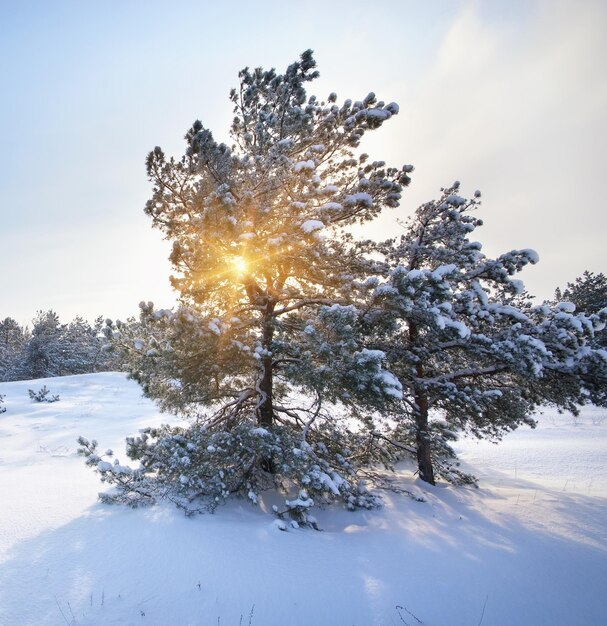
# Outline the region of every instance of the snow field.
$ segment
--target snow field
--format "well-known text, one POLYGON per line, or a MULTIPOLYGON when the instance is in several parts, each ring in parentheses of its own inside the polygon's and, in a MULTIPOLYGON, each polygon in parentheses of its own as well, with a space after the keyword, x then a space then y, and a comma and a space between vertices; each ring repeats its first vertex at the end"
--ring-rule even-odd
POLYGON ((98 374, 0 384, 7 412, 0 416, 0 490, 3 502, 0 512, 0 625, 5 626, 95 625, 196 626, 276 626, 295 625, 360 626, 422 623, 426 626, 597 625, 605 624, 607 563, 607 421, 604 410, 589 408, 576 420, 547 411, 535 432, 526 428, 509 435, 501 445, 464 440, 457 445, 464 465, 480 477, 480 489, 426 486, 413 478, 410 467, 398 471, 400 485, 427 498, 422 504, 399 494, 386 493, 383 510, 351 512, 335 509, 314 512, 323 531, 299 530, 279 531, 267 513, 278 496, 266 496, 258 509, 243 501, 234 502, 209 515, 189 518, 167 505, 135 510, 98 504, 95 495, 105 487, 76 454, 78 435, 96 439, 124 462, 124 437, 145 426, 167 421, 123 374, 98 374), (54 404, 32 403, 26 389, 38 390, 44 384, 62 399, 54 404))

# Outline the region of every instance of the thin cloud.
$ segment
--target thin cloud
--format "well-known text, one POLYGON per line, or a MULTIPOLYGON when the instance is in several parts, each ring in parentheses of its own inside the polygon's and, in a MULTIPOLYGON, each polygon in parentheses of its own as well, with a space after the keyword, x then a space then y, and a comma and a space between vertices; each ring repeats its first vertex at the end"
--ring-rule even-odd
POLYGON ((466 6, 447 32, 427 75, 404 96, 399 134, 403 139, 400 149, 417 166, 413 186, 404 199, 409 208, 435 195, 437 188, 459 178, 468 194, 478 187, 483 191, 485 204, 481 211, 487 224, 479 234, 488 252, 495 254, 511 248, 532 247, 539 251, 542 263, 526 272, 525 278, 530 291, 543 299, 551 296, 555 288, 587 270, 605 271, 604 239, 607 221, 601 202, 607 122, 604 115, 607 103, 607 50, 606 7, 598 3, 543 2, 535 5, 527 22, 500 21, 496 15, 481 11, 482 5, 473 3, 466 6))

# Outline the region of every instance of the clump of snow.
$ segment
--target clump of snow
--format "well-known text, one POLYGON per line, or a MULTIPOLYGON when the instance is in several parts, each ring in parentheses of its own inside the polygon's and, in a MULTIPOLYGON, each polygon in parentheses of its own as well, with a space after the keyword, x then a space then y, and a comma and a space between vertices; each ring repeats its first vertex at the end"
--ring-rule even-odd
POLYGON ((446 318, 446 325, 456 330, 460 338, 464 339, 470 336, 471 332, 469 328, 463 323, 461 321, 453 320, 446 318))
POLYGON ((390 294, 394 295, 398 294, 398 290, 394 287, 388 283, 382 283, 375 288, 374 292, 375 296, 379 297, 383 295, 390 295, 390 294))
MULTIPOLYGON (((301 497, 301 496, 293 500, 287 500, 286 503, 287 507, 291 508, 298 507, 308 508, 312 507, 314 503, 311 498, 301 497)), ((325 474, 325 478, 330 480, 328 476, 325 474)))
POLYGON ((449 264, 443 265, 437 268, 432 272, 432 276, 437 279, 441 279, 446 276, 452 274, 458 270, 457 266, 454 264, 449 264))
POLYGON ((535 250, 531 249, 524 249, 520 251, 520 252, 526 256, 531 264, 536 264, 538 263, 540 259, 539 255, 535 250))
POLYGON ((304 160, 306 161, 301 161, 294 164, 293 169, 294 173, 299 173, 302 171, 313 171, 316 166, 313 160, 304 160))
POLYGON ((352 194, 345 197, 344 202, 345 206, 352 206, 361 205, 366 207, 370 207, 373 205, 373 201, 371 195, 365 192, 360 192, 358 193, 352 194))
POLYGON ((339 187, 335 186, 337 185, 329 184, 331 185, 327 185, 318 192, 324 195, 331 195, 335 194, 339 192, 339 187))
POLYGON ((514 289, 515 293, 519 294, 523 293, 525 289, 523 281, 518 279, 510 279, 510 283, 511 285, 514 289))
POLYGON ((340 203, 334 202, 330 202, 323 204, 320 208, 320 210, 327 211, 337 211, 342 209, 343 207, 340 203))
POLYGON ((323 222, 319 220, 315 220, 307 220, 301 225, 301 229, 305 232, 304 233, 308 234, 314 231, 324 228, 323 222))
POLYGON ((390 372, 386 370, 382 370, 380 377, 383 384, 383 390, 385 394, 393 397, 397 399, 402 399, 403 395, 402 386, 399 380, 390 372))
POLYGON ((385 109, 374 108, 372 109, 368 109, 366 112, 367 117, 375 118, 383 121, 391 117, 391 112, 385 109))
POLYGON ((217 335, 221 335, 221 331, 218 324, 219 324, 219 320, 217 319, 212 319, 208 324, 208 329, 213 333, 217 335))
POLYGON ((466 200, 462 197, 456 194, 451 194, 446 198, 446 202, 451 205, 455 207, 459 207, 465 204, 466 200))

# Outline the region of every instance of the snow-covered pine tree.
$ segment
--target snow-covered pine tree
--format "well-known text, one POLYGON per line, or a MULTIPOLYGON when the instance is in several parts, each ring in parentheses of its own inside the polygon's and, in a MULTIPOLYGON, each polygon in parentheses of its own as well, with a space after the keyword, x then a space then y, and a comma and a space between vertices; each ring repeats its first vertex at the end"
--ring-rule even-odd
POLYGON ((282 74, 259 69, 240 71, 240 86, 229 94, 234 110, 230 146, 217 142, 198 120, 186 134, 187 152, 181 160, 167 159, 159 147, 147 157, 147 171, 155 190, 144 211, 173 244, 171 259, 175 272, 171 282, 182 297, 177 312, 155 311, 150 304, 142 304, 141 337, 132 336, 133 327, 110 328, 131 354, 131 374, 162 407, 199 418, 190 429, 162 428, 129 441, 128 455, 142 462, 142 471, 135 475, 113 472, 86 441, 81 451, 127 499, 154 489, 145 479, 146 472, 188 497, 209 496, 214 501, 236 491, 255 496, 266 484, 295 484, 318 499, 342 498, 350 507, 371 502, 357 487, 356 461, 357 434, 343 425, 331 405, 340 400, 350 406, 399 396, 400 384, 382 368, 383 353, 358 347, 353 325, 357 316, 353 303, 370 264, 344 229, 372 219, 385 207, 396 207, 412 167, 388 168, 384 162, 353 155, 364 134, 378 128, 398 112, 397 104, 378 102, 374 94, 338 105, 335 93, 324 102, 306 95, 305 85, 318 76, 311 51, 307 51, 282 74))
POLYGON ((107 342, 102 332, 104 325, 103 317, 97 317, 93 325, 81 317, 77 315, 63 330, 61 339, 63 346, 63 374, 79 374, 100 371, 106 369, 107 354, 104 349, 107 342))
POLYGON ((9 317, 0 322, 0 381, 7 381, 14 380, 18 377, 20 368, 20 362, 24 346, 29 338, 29 335, 26 329, 22 328, 17 321, 9 317))
POLYGON ((601 273, 596 274, 586 270, 581 277, 576 278, 573 283, 569 282, 563 291, 557 288, 555 294, 556 301, 569 301, 576 305, 576 309, 590 314, 598 312, 607 307, 607 277, 601 273))
MULTIPOLYGON (((570 281, 562 292, 558 287, 555 292, 555 302, 559 302, 564 301, 573 303, 577 311, 584 312, 588 314, 598 313, 603 309, 607 308, 607 277, 602 273, 595 274, 586 270, 581 277, 576 278, 572 284, 570 281)), ((604 330, 597 333, 595 340, 602 348, 607 348, 607 332, 604 330)))
POLYGON ((422 205, 406 225, 405 235, 382 246, 389 270, 387 281, 370 280, 374 302, 366 316, 373 344, 388 355, 389 369, 398 376, 404 392, 396 427, 388 435, 378 433, 378 444, 411 445, 416 449, 420 479, 434 484, 436 473, 454 480, 469 478, 443 460, 452 454, 448 441, 459 431, 496 440, 522 423, 533 425, 532 413, 540 404, 549 404, 575 412, 584 402, 607 405, 607 352, 591 348, 593 335, 605 326, 607 309, 597 314, 575 314, 572 304, 532 306, 521 281, 512 277, 527 265, 539 259, 533 250, 512 250, 493 260, 481 253, 481 244, 470 237, 483 222, 473 215, 481 193, 469 200, 459 196, 459 182, 449 188, 443 190, 440 199, 422 205))
POLYGON ((64 351, 61 339, 64 327, 60 322, 57 314, 53 310, 43 311, 39 310, 33 321, 31 336, 24 347, 24 353, 21 365, 20 379, 51 377, 62 374, 64 351))
POLYGON ((78 316, 68 324, 62 324, 54 311, 39 311, 34 319, 31 334, 24 334, 21 347, 12 374, 12 379, 25 379, 60 376, 87 373, 109 369, 115 363, 105 349, 108 343, 103 333, 103 317, 97 318, 93 326, 83 318, 78 316))

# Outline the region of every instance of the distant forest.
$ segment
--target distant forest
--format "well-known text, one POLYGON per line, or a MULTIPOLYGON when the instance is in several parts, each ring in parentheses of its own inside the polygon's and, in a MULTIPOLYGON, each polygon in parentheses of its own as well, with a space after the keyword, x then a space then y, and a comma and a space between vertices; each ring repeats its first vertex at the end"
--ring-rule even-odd
POLYGON ((68 324, 61 323, 58 315, 52 310, 38 312, 32 322, 32 326, 22 326, 9 316, 0 322, 0 381, 2 382, 97 372, 120 370, 121 366, 117 356, 112 353, 109 343, 103 333, 104 322, 103 317, 98 317, 92 325, 82 317, 77 317, 68 324))

